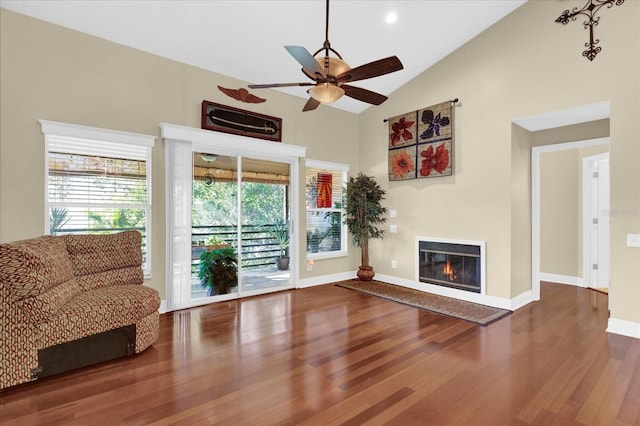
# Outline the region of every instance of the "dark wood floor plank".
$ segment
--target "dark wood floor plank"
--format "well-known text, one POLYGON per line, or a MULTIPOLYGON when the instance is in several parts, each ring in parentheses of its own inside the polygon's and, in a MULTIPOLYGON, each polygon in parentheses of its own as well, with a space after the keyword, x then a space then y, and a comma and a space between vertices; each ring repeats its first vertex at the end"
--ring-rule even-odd
POLYGON ((640 425, 640 340, 605 333, 608 315, 607 295, 576 287, 543 283, 541 299, 486 327, 432 313, 330 285, 278 293, 227 302, 161 315, 159 340, 143 353, 0 391, 0 423, 38 425, 122 424, 127 425, 275 424, 282 425, 436 424, 459 425, 603 424, 640 425))

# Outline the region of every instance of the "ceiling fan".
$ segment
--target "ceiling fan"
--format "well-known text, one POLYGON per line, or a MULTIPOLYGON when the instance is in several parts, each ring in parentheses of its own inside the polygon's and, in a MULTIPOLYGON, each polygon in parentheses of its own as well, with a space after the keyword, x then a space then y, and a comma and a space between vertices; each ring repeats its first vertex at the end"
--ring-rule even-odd
POLYGON ((352 98, 375 105, 383 103, 388 98, 381 94, 365 89, 347 84, 353 82, 388 74, 403 69, 403 65, 395 55, 352 68, 343 60, 341 55, 331 47, 328 36, 329 28, 329 0, 326 0, 326 23, 325 40, 323 46, 312 55, 307 49, 301 46, 285 46, 286 50, 301 64, 303 73, 315 82, 262 84, 251 84, 247 87, 255 89, 300 86, 312 86, 307 92, 310 96, 302 111, 308 111, 316 109, 322 103, 331 103, 346 95, 352 98), (324 51, 324 56, 315 57, 324 51), (336 56, 329 56, 330 51, 336 56))

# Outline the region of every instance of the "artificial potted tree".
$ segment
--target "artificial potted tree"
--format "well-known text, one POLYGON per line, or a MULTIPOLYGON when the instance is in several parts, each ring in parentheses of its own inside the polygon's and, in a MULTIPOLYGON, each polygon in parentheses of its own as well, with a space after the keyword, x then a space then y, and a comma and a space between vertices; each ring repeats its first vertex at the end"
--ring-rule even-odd
POLYGON ((230 293, 232 288, 238 285, 237 264, 237 256, 233 248, 225 247, 203 252, 200 256, 200 260, 198 276, 201 281, 201 286, 208 289, 208 295, 226 294, 230 293))
POLYGON ((385 216, 387 209, 380 204, 384 198, 385 192, 372 177, 359 173, 356 177, 351 177, 347 183, 345 194, 345 217, 344 221, 352 237, 353 244, 361 249, 361 263, 357 275, 361 281, 371 281, 375 275, 373 267, 369 265, 369 258, 368 243, 371 238, 383 238, 384 231, 378 227, 387 221, 385 216))
POLYGON ((280 219, 273 224, 272 230, 272 234, 278 244, 280 252, 280 255, 276 258, 276 262, 278 270, 287 270, 289 266, 290 259, 288 255, 288 249, 290 242, 289 223, 285 221, 280 219))

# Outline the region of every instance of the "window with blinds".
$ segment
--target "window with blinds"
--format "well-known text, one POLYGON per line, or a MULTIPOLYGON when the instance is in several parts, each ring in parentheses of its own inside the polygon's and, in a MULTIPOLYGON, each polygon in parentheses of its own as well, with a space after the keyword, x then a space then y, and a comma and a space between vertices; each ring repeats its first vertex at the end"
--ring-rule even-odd
POLYGON ((112 233, 127 230, 136 230, 142 233, 143 268, 146 276, 150 276, 151 182, 151 151, 154 137, 69 125, 63 125, 64 129, 73 131, 63 131, 58 134, 46 134, 44 122, 43 129, 46 135, 47 167, 47 230, 50 235, 112 233), (87 129, 93 130, 91 136, 102 135, 102 140, 82 138, 68 135, 81 133, 87 129))
POLYGON ((346 227, 343 223, 343 190, 346 184, 348 166, 340 164, 310 160, 306 160, 305 184, 306 188, 306 239, 307 255, 309 259, 343 256, 347 254, 347 232, 346 227))

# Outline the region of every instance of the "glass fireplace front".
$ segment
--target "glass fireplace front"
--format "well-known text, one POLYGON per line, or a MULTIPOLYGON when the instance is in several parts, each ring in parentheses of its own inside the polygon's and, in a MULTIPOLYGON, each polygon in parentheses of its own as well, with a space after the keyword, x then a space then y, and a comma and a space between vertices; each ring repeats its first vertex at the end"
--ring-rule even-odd
POLYGON ((419 281, 423 282, 438 285, 479 293, 481 292, 481 246, 462 244, 427 241, 419 241, 419 281))

